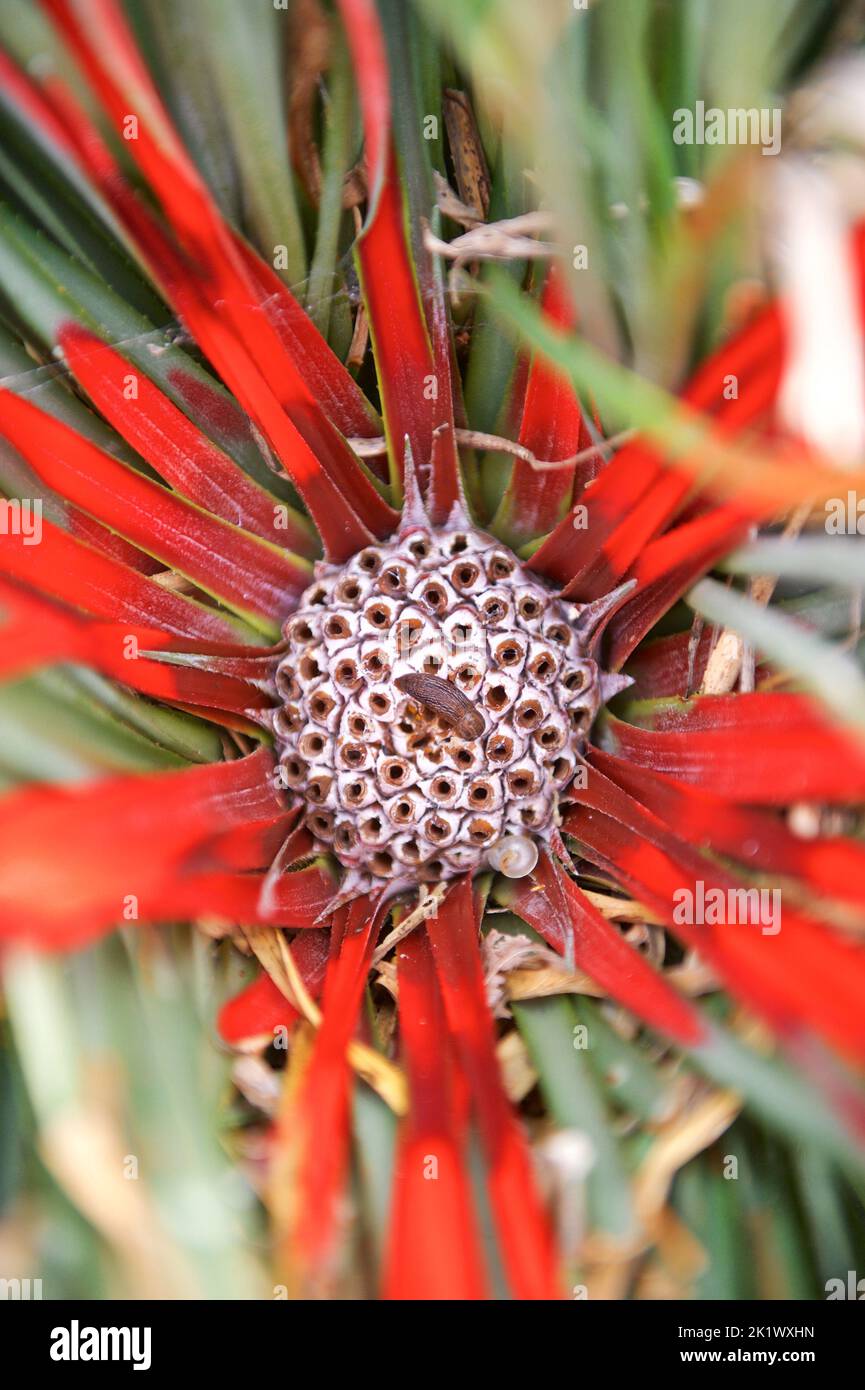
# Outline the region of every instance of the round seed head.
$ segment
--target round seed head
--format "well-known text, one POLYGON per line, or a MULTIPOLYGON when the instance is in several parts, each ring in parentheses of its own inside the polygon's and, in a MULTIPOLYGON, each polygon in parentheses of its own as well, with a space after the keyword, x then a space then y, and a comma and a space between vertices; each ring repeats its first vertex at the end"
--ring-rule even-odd
POLYGON ((597 667, 585 654, 574 631, 578 606, 558 599, 497 540, 471 529, 436 532, 419 526, 387 543, 367 547, 344 566, 317 565, 315 579, 283 630, 287 645, 276 674, 276 688, 284 703, 274 716, 281 782, 292 799, 304 803, 306 823, 320 846, 332 852, 359 882, 393 878, 431 881, 473 871, 487 863, 504 873, 529 873, 537 858, 536 838, 556 824, 558 800, 568 791, 601 696, 597 667))

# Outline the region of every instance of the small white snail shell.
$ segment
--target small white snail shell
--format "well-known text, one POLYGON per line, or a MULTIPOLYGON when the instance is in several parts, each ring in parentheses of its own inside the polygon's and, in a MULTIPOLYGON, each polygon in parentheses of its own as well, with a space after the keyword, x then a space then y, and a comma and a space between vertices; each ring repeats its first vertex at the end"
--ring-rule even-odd
POLYGON ((538 845, 532 837, 521 835, 508 835, 499 840, 489 851, 488 860, 491 867, 508 878, 518 879, 526 876, 533 870, 538 860, 538 845))

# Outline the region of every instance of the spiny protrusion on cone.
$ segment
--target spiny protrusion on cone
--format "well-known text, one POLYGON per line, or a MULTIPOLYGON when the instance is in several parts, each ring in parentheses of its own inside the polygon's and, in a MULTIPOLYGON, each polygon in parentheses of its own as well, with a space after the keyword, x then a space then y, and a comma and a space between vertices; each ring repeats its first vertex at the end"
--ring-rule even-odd
POLYGON ((365 547, 345 567, 318 563, 314 580, 283 629, 287 648, 277 668, 276 685, 284 706, 273 717, 283 784, 294 802, 304 802, 306 823, 320 848, 331 851, 357 882, 443 880, 495 863, 527 864, 539 838, 555 830, 559 798, 566 795, 602 697, 599 672, 580 634, 581 605, 561 600, 522 567, 506 546, 469 525, 462 508, 456 508, 447 527, 436 531, 417 516, 390 542, 365 547))

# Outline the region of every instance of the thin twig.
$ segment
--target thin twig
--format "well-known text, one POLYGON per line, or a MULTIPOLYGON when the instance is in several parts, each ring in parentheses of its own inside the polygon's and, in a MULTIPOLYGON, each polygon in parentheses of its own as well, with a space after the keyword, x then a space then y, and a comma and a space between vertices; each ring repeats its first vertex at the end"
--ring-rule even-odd
POLYGON ((440 883, 420 899, 417 907, 411 912, 377 945, 372 958, 372 966, 378 965, 391 949, 414 931, 416 927, 437 914, 438 906, 447 892, 448 884, 440 883))
POLYGON ((558 253, 560 249, 555 243, 537 240, 539 235, 553 229, 555 221, 547 211, 535 211, 492 223, 479 223, 448 243, 434 234, 428 225, 424 222, 423 237, 425 248, 433 253, 454 261, 457 266, 475 261, 547 258, 558 253))
MULTIPOLYGON (((507 453, 525 462, 535 471, 542 472, 562 470, 604 455, 609 449, 618 447, 636 435, 635 429, 627 429, 588 447, 563 460, 540 460, 527 448, 514 441, 490 433, 459 428, 454 431, 457 444, 486 451, 507 453)), ((378 457, 386 452, 387 444, 383 435, 371 438, 350 437, 347 441, 358 457, 378 457)))

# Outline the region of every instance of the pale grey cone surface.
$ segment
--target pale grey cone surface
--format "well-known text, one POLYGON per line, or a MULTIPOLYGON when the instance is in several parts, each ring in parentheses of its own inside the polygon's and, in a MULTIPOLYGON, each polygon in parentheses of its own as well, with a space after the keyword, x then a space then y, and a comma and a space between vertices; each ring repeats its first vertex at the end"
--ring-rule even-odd
POLYGON ((503 835, 542 835, 555 824, 559 798, 571 781, 601 698, 598 665, 586 656, 575 628, 581 606, 559 600, 498 541, 469 527, 439 531, 417 525, 387 543, 366 548, 344 566, 317 565, 316 578, 285 627, 287 650, 278 667, 277 688, 284 703, 274 718, 283 785, 306 806, 306 821, 316 840, 359 879, 437 881, 480 868, 503 835), (483 732, 466 740, 434 709, 397 687, 400 677, 428 674, 453 683, 483 716, 483 732))

